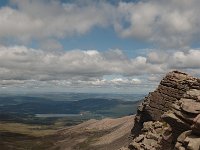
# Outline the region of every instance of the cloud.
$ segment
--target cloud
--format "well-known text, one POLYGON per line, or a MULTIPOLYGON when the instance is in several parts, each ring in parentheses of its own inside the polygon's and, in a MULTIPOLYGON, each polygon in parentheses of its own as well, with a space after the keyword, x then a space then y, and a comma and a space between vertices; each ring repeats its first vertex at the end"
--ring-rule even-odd
POLYGON ((104 76, 109 75, 120 75, 126 77, 125 79, 118 79, 108 80, 112 84, 139 84, 141 83, 140 79, 133 77, 145 73, 158 73, 163 71, 161 66, 147 63, 146 58, 144 57, 129 58, 119 50, 111 50, 104 52, 100 52, 96 50, 77 50, 53 52, 49 51, 45 51, 38 49, 33 49, 22 46, 16 46, 10 47, 0 46, 0 78, 3 83, 8 83, 4 81, 16 82, 21 81, 30 83, 35 81, 40 82, 44 82, 61 81, 64 83, 73 84, 75 85, 88 83, 92 85, 99 85, 105 82, 107 85, 108 81, 104 81, 104 76))
POLYGON ((59 51, 63 50, 63 48, 62 44, 60 44, 57 40, 53 39, 48 39, 46 40, 42 40, 39 44, 40 48, 44 50, 51 51, 59 51))
POLYGON ((195 74, 199 74, 200 70, 200 60, 199 62, 200 52, 198 49, 193 49, 183 52, 179 51, 173 52, 170 51, 160 52, 164 55, 165 61, 160 61, 159 58, 163 58, 156 55, 157 50, 147 53, 146 56, 140 56, 129 58, 121 50, 111 50, 103 52, 95 50, 86 50, 54 51, 47 51, 45 50, 28 48, 24 46, 9 46, 11 47, 0 46, 0 83, 1 87, 5 87, 40 88, 45 88, 50 87, 55 88, 59 87, 68 88, 89 88, 94 87, 98 88, 113 87, 121 88, 136 87, 155 87, 165 74, 168 71, 177 69, 195 74))
POLYGON ((185 69, 189 68, 187 69, 200 69, 200 50, 196 50, 192 49, 186 52, 178 51, 173 54, 171 58, 171 62, 170 60, 169 64, 171 68, 185 69))
POLYGON ((0 65, 1 69, 0 71, 1 75, 5 74, 4 76, 1 76, 1 78, 13 79, 16 74, 16 78, 20 78, 24 79, 28 78, 40 80, 47 80, 53 78, 57 79, 58 76, 63 75, 61 78, 68 78, 69 76, 74 77, 74 75, 79 76, 96 77, 105 75, 109 75, 114 73, 119 74, 126 75, 130 76, 135 75, 144 71, 153 73, 156 70, 156 66, 147 63, 145 57, 138 57, 130 59, 123 54, 121 50, 112 50, 104 52, 100 52, 96 50, 73 50, 64 52, 52 52, 27 48, 23 46, 6 47, 2 46, 0 48, 0 65), (6 74, 12 72, 9 78, 6 74), (137 69, 140 69, 143 68, 143 71, 137 69), (23 73, 24 70, 27 74, 23 73))
POLYGON ((162 0, 144 0, 133 2, 117 1, 115 4, 108 1, 76 1, 64 2, 52 0, 48 1, 42 0, 41 1, 37 0, 32 1, 30 0, 11 0, 10 6, 0 7, 0 39, 14 39, 14 41, 21 41, 25 42, 30 41, 33 39, 39 40, 52 38, 59 39, 72 36, 79 36, 87 33, 96 27, 104 28, 113 27, 121 38, 127 38, 140 39, 144 41, 151 42, 160 47, 165 48, 180 48, 187 47, 196 42, 200 34, 200 28, 199 30, 200 20, 199 13, 200 1, 196 0, 170 0, 166 1, 162 0))
POLYGON ((121 22, 117 22, 115 25, 115 28, 122 37, 130 37, 137 38, 151 42, 163 48, 170 48, 185 47, 189 46, 193 42, 195 42, 197 37, 199 37, 200 33, 199 24, 200 26, 200 18, 198 14, 200 13, 199 6, 200 8, 200 1, 196 0, 189 0, 191 1, 183 0, 170 0, 166 1, 162 0, 144 0, 137 3, 127 3, 123 2, 119 3, 118 10, 121 15, 121 22))
POLYGON ((8 6, 0 8, 0 37, 4 38, 9 37, 14 37, 23 41, 26 41, 32 39, 48 38, 52 37, 57 38, 62 38, 67 36, 83 34, 87 32, 93 27, 98 26, 102 27, 107 26, 111 18, 109 14, 112 13, 112 6, 108 4, 102 3, 92 2, 94 3, 88 4, 79 5, 76 3, 62 3, 59 1, 50 0, 48 2, 44 0, 41 1, 37 0, 33 1, 29 0, 12 0, 12 7, 8 6))
POLYGON ((150 51, 147 55, 147 62, 154 64, 161 64, 167 61, 168 61, 168 53, 161 51, 158 50, 154 51, 150 51))

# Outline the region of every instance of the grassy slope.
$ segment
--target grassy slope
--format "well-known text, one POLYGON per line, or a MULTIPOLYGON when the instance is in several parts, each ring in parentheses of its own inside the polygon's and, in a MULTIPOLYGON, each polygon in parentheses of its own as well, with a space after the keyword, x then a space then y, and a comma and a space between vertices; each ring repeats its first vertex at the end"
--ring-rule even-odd
POLYGON ((52 129, 48 126, 31 125, 24 124, 20 123, 10 123, 0 122, 0 132, 8 132, 22 134, 36 137, 40 137, 48 135, 50 135, 54 134, 56 130, 54 129, 52 129))
POLYGON ((1 150, 43 150, 48 149, 53 146, 55 139, 54 135, 56 131, 55 127, 53 128, 48 127, 50 126, 29 125, 20 123, 12 123, 0 122, 0 140, 1 150))

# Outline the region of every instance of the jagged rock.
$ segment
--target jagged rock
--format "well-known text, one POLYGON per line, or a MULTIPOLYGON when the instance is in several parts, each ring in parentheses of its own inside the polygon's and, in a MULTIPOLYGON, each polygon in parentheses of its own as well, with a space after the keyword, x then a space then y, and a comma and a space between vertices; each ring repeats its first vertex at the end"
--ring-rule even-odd
POLYGON ((197 101, 200 97, 200 90, 194 89, 189 89, 191 90, 187 91, 184 97, 189 98, 196 99, 197 101))
POLYGON ((193 99, 187 99, 183 98, 185 99, 181 99, 182 103, 181 108, 182 110, 188 113, 199 114, 200 112, 200 103, 196 101, 193 99))
MULTIPOLYGON (((193 130, 193 133, 199 134, 200 132, 200 117, 199 113, 200 103, 193 99, 189 99, 181 98, 180 101, 174 104, 176 108, 180 107, 180 109, 171 109, 173 110, 169 113, 170 112, 165 113, 162 117, 164 121, 165 121, 173 127, 173 130, 177 131, 173 133, 179 134, 180 130, 182 132, 188 130, 193 130)), ((177 137, 174 134, 175 138, 177 137)))
POLYGON ((133 129, 132 130, 132 134, 137 135, 138 135, 141 129, 144 122, 153 120, 154 121, 162 121, 161 116, 166 112, 169 110, 172 110, 173 106, 172 105, 183 97, 184 94, 188 96, 192 95, 194 97, 195 93, 197 96, 198 94, 196 94, 199 87, 200 83, 200 81, 184 73, 176 71, 174 71, 167 74, 166 77, 161 80, 160 84, 156 90, 148 95, 144 100, 139 109, 137 115, 135 119, 135 124, 133 129), (187 93, 190 89, 194 89, 193 90, 187 93), (195 89, 197 90, 195 92, 194 88, 195 89))
POLYGON ((184 73, 178 71, 174 71, 167 74, 166 77, 161 80, 160 84, 156 90, 148 95, 138 109, 137 114, 135 118, 135 122, 134 126, 132 130, 133 140, 131 144, 129 145, 129 149, 134 150, 150 149, 163 150, 200 150, 200 79, 195 78, 184 73))
POLYGON ((177 142, 182 143, 184 143, 185 138, 189 135, 191 135, 192 131, 190 130, 188 131, 186 131, 179 135, 178 139, 177 137, 177 142))
POLYGON ((171 127, 166 127, 165 126, 164 131, 162 135, 162 139, 165 141, 172 141, 170 140, 172 137, 172 131, 171 127))
POLYGON ((200 136, 200 114, 199 114, 194 118, 193 122, 194 122, 192 126, 191 127, 194 133, 199 134, 200 136))
POLYGON ((200 148, 200 137, 196 136, 197 135, 193 135, 191 130, 183 132, 180 136, 179 136, 175 145, 175 149, 178 150, 184 149, 187 150, 199 150, 200 148))
POLYGON ((137 143, 141 142, 144 138, 144 135, 139 135, 139 136, 135 138, 135 142, 137 143))
POLYGON ((200 150, 200 137, 198 137, 194 135, 189 135, 189 137, 188 135, 184 141, 185 146, 187 143, 187 145, 186 149, 191 150, 200 150))
POLYGON ((183 132, 190 129, 190 125, 186 123, 181 119, 177 117, 174 113, 170 112, 169 113, 165 113, 163 116, 164 121, 168 123, 171 127, 172 129, 172 133, 175 140, 182 132, 183 132))
POLYGON ((148 121, 150 122, 145 122, 141 131, 143 132, 133 140, 129 147, 132 150, 140 150, 142 149, 147 150, 158 149, 159 145, 158 142, 161 141, 163 132, 164 132, 164 128, 163 123, 162 123, 158 121, 154 122, 152 121, 148 121))

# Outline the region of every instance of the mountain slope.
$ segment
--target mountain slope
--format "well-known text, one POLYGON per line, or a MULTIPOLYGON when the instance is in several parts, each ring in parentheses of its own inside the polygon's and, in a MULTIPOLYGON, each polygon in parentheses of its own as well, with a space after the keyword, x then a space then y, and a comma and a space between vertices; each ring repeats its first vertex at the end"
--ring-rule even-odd
POLYGON ((112 119, 108 118, 101 120, 95 120, 93 119, 85 122, 78 125, 66 128, 59 131, 58 132, 57 136, 62 138, 65 140, 58 141, 52 149, 63 149, 68 150, 79 149, 83 150, 94 149, 104 150, 108 149, 109 150, 113 150, 117 149, 121 147, 121 145, 126 145, 130 142, 129 139, 130 132, 133 125, 134 120, 134 116, 127 116, 122 118, 112 119))

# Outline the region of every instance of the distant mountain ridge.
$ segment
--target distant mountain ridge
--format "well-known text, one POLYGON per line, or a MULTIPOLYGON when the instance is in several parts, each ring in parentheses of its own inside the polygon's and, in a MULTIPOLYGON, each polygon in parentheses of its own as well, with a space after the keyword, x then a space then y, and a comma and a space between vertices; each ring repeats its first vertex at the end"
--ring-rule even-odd
POLYGON ((132 113, 136 112, 137 106, 139 102, 139 100, 135 101, 128 101, 119 99, 107 98, 89 98, 85 99, 83 98, 80 100, 55 101, 51 100, 47 100, 43 98, 37 97, 26 97, 21 96, 17 97, 10 97, 0 98, 1 105, 0 108, 0 116, 1 120, 5 120, 6 122, 6 115, 8 119, 8 120, 12 120, 12 117, 24 118, 29 117, 33 117, 32 118, 37 114, 80 114, 83 112, 87 112, 94 115, 98 115, 104 117, 120 117, 128 115, 132 113))

